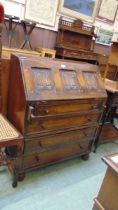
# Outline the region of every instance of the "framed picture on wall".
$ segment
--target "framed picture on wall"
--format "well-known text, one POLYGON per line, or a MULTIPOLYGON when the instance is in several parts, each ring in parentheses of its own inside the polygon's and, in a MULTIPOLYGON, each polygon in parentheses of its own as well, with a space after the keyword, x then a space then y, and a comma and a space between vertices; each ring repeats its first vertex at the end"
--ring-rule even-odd
POLYGON ((26 0, 11 0, 13 3, 13 1, 18 3, 25 4, 26 2, 26 0))
POLYGON ((92 21, 93 22, 97 12, 99 1, 100 0, 61 0, 60 3, 60 9, 61 13, 66 14, 64 15, 72 16, 76 18, 88 21, 92 21))
POLYGON ((53 26, 55 25, 56 13, 57 12, 58 0, 34 0, 36 1, 31 0, 27 0, 26 2, 25 15, 25 19, 32 21, 34 21, 38 23, 43 25, 44 23, 44 25, 53 26))
POLYGON ((101 3, 99 7, 98 12, 97 18, 101 20, 102 21, 110 23, 114 23, 118 8, 118 1, 116 0, 101 0, 101 3))
POLYGON ((100 28, 99 30, 98 28, 97 34, 96 43, 104 45, 111 46, 111 42, 113 34, 113 33, 114 32, 110 31, 100 28))

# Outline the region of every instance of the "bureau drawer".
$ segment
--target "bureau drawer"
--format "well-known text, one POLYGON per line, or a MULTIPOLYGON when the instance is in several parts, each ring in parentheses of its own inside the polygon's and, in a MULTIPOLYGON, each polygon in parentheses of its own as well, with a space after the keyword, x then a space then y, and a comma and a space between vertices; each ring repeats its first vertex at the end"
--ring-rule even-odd
POLYGON ((37 118, 31 121, 31 123, 27 124, 26 129, 26 133, 43 132, 54 130, 69 128, 81 126, 88 125, 94 125, 98 122, 101 115, 101 114, 102 113, 93 111, 95 112, 90 111, 92 112, 82 113, 81 114, 77 113, 68 115, 64 115, 58 116, 56 115, 52 117, 37 118))
POLYGON ((45 105, 46 104, 42 105, 36 104, 35 109, 34 111, 36 115, 44 115, 42 116, 48 115, 59 114, 63 113, 67 113, 83 111, 87 111, 95 109, 100 109, 102 107, 103 101, 104 100, 97 100, 91 101, 91 100, 86 101, 80 100, 79 103, 75 102, 77 103, 72 103, 72 100, 71 103, 65 103, 67 104, 62 103, 58 105, 59 104, 45 105))
POLYGON ((116 96, 113 97, 112 105, 118 105, 118 95, 116 96))
POLYGON ((75 130, 67 132, 57 134, 41 137, 34 138, 26 140, 25 141, 25 153, 32 152, 30 151, 36 150, 45 151, 45 150, 54 148, 61 147, 64 145, 66 145, 78 143, 82 140, 92 140, 94 138, 96 127, 92 127, 90 128, 86 128, 79 130, 75 130))
POLYGON ((89 153, 90 149, 91 142, 86 142, 86 141, 84 142, 80 142, 79 144, 71 145, 67 147, 60 148, 53 150, 45 152, 39 153, 38 152, 33 154, 24 156, 23 161, 23 169, 27 169, 38 166, 42 166, 48 164, 55 163, 59 161, 74 157, 78 156, 82 154, 89 153))

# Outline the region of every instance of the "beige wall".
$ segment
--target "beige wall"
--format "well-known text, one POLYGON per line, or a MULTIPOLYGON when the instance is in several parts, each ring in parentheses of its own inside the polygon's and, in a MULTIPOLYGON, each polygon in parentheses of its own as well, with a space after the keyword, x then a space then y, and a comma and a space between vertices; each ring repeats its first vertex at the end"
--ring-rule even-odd
MULTIPOLYGON (((39 28, 35 28, 32 33, 30 37, 30 41, 33 49, 35 49, 37 47, 42 47, 47 48, 54 49, 56 44, 56 40, 57 32, 45 29, 39 28)), ((15 48, 20 48, 20 46, 24 39, 24 32, 21 24, 18 24, 14 33, 14 35, 12 41, 12 47, 15 48)), ((101 53, 107 55, 109 55, 110 51, 111 48, 107 46, 96 44, 95 47, 95 52, 101 53)), ((2 41, 4 46, 8 46, 8 39, 6 30, 4 24, 3 24, 2 41)), ((28 46, 26 44, 25 50, 28 46)))
MULTIPOLYGON (((37 47, 45 47, 53 49, 55 46, 56 39, 56 35, 57 33, 53 31, 48 30, 40 28, 35 28, 32 33, 30 37, 30 41, 33 48, 34 50, 37 47)), ((24 39, 24 32, 21 24, 18 24, 15 30, 14 35, 12 41, 12 47, 19 48, 20 48, 20 46, 24 39)), ((8 46, 8 39, 6 29, 3 23, 2 41, 4 46, 8 46)), ((27 44, 25 48, 29 47, 27 46, 27 44)))

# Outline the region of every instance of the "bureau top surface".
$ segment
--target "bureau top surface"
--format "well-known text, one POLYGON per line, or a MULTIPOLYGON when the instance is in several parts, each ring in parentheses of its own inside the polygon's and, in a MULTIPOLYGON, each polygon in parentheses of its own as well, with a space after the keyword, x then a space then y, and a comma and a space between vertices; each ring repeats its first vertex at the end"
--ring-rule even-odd
POLYGON ((104 157, 102 159, 108 166, 109 167, 113 169, 111 170, 114 170, 118 175, 118 153, 113 153, 115 154, 111 154, 104 157))
POLYGON ((102 98, 106 97, 106 92, 99 73, 98 66, 80 62, 76 62, 46 58, 42 58, 34 56, 30 56, 12 55, 11 61, 12 73, 18 69, 20 73, 21 79, 23 85, 25 96, 27 100, 37 101, 52 100, 65 100, 76 99, 97 98, 102 98))
POLYGON ((110 92, 113 93, 118 93, 118 82, 116 81, 115 81, 105 78, 104 85, 105 83, 105 89, 110 92))

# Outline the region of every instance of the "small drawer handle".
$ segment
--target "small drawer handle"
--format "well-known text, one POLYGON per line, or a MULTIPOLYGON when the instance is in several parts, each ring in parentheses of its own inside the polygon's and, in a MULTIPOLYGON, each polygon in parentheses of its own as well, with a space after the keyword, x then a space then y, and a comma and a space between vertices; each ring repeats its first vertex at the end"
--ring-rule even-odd
POLYGON ((88 137, 88 136, 84 130, 83 132, 84 136, 88 137))
POLYGON ((41 148, 42 148, 42 145, 40 141, 38 143, 41 148))
POLYGON ((47 114, 50 112, 48 110, 44 110, 44 113, 47 114))
POLYGON ((39 126, 43 129, 45 129, 44 125, 42 124, 39 126))
POLYGON ((89 122, 90 120, 91 122, 91 118, 87 118, 89 122))
POLYGON ((107 106, 105 105, 103 105, 103 107, 105 110, 107 106))
POLYGON ((82 144, 78 144, 78 147, 79 145, 80 149, 82 149, 84 148, 80 145, 82 144))
POLYGON ((92 105, 91 108, 94 109, 98 108, 97 103, 96 105, 92 105))
POLYGON ((38 155, 36 155, 35 158, 35 159, 38 163, 40 159, 38 155))

